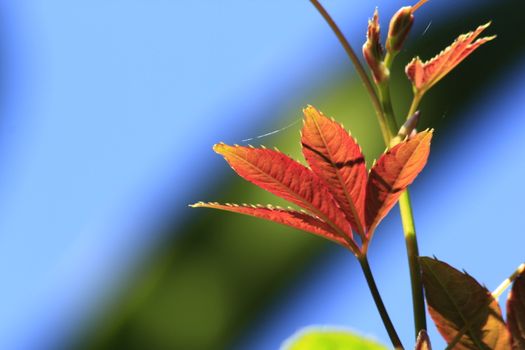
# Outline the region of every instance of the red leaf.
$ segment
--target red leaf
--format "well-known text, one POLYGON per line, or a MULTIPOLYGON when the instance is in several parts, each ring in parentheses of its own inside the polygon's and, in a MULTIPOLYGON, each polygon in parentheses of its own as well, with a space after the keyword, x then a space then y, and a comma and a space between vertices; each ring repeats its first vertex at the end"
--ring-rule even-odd
POLYGON ((481 45, 495 38, 495 36, 480 38, 474 42, 481 32, 489 26, 490 23, 480 26, 474 31, 461 35, 447 48, 430 60, 423 62, 417 57, 412 60, 405 68, 406 74, 411 81, 415 89, 424 92, 430 88, 446 75, 462 61, 481 45))
POLYGON ((305 209, 328 224, 342 237, 346 237, 352 240, 352 233, 350 225, 328 189, 314 173, 305 167, 278 151, 239 146, 231 146, 221 143, 214 146, 216 152, 223 155, 232 168, 243 178, 268 191, 305 209))
POLYGON ((367 172, 363 155, 360 148, 353 138, 336 122, 326 117, 312 106, 308 106, 304 111, 305 121, 302 131, 302 139, 303 153, 311 168, 321 180, 325 183, 345 214, 352 226, 361 236, 365 238, 364 224, 364 203, 366 190, 367 172))
POLYGON ((507 320, 509 331, 511 332, 513 340, 513 349, 525 349, 525 269, 523 269, 516 279, 509 295, 507 302, 507 320))
POLYGON ((348 243, 335 231, 327 224, 318 218, 306 213, 289 209, 275 208, 271 206, 255 206, 231 204, 208 203, 201 202, 191 205, 193 207, 204 207, 218 209, 243 214, 260 218, 282 224, 318 235, 333 241, 348 248, 348 243))
POLYGON ((371 169, 367 186, 366 201, 366 225, 368 229, 369 238, 379 223, 386 215, 395 204, 404 190, 411 184, 426 164, 430 149, 430 143, 432 136, 432 131, 427 130, 417 134, 412 138, 397 145, 382 155, 375 165, 371 169))

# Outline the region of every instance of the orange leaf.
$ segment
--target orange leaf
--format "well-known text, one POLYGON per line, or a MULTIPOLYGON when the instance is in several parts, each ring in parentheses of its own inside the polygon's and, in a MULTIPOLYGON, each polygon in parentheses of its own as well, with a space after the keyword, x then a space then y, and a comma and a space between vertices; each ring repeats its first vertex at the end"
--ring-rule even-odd
POLYGON ((481 32, 489 26, 490 23, 480 26, 475 30, 466 34, 461 35, 447 48, 430 60, 423 62, 417 57, 412 60, 405 68, 406 73, 416 91, 423 93, 429 89, 446 75, 477 48, 483 44, 495 38, 495 36, 485 37, 479 39, 474 42, 481 32))
POLYGON ((311 168, 316 174, 327 186, 354 229, 364 238, 365 234, 364 227, 364 203, 366 191, 367 172, 363 155, 359 146, 341 125, 325 116, 311 105, 304 110, 305 119, 301 141, 303 148, 303 153, 311 168))
POLYGON ((278 151, 273 150, 239 146, 231 146, 221 143, 214 146, 216 152, 223 155, 232 168, 243 178, 268 191, 305 209, 328 224, 342 237, 352 238, 352 233, 350 225, 328 189, 312 171, 278 151))
POLYGON ((200 202, 190 206, 195 207, 204 207, 218 209, 243 214, 260 218, 282 224, 305 231, 309 232, 322 237, 326 238, 346 247, 348 247, 348 243, 335 231, 327 224, 318 218, 306 213, 289 209, 275 208, 271 206, 257 206, 230 204, 209 203, 200 202))
POLYGON ((379 223, 386 215, 395 204, 401 194, 414 180, 426 164, 430 149, 430 143, 432 136, 432 131, 427 130, 417 134, 412 138, 397 145, 382 155, 375 165, 371 169, 367 186, 366 201, 366 210, 365 215, 369 238, 379 223))
POLYGON ((509 331, 511 332, 513 340, 513 349, 525 349, 525 270, 522 270, 516 279, 509 295, 507 302, 507 319, 509 331))

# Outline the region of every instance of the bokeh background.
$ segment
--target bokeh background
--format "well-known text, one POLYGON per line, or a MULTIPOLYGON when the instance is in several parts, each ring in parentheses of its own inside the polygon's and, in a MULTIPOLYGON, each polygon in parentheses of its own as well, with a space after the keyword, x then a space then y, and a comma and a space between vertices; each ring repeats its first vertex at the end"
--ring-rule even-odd
MULTIPOLYGON (((186 207, 200 200, 267 204, 282 202, 238 178, 210 147, 217 142, 275 146, 301 160, 299 141, 301 109, 309 103, 343 123, 361 143, 369 163, 384 150, 370 103, 336 39, 308 1, 286 1, 58 0, 0 1, 0 281, 0 349, 277 349, 282 341, 300 328, 311 325, 340 325, 389 343, 355 259, 343 249, 312 236, 274 224, 228 213, 186 207)), ((423 127, 435 127, 436 132, 429 164, 412 188, 421 254, 433 255, 469 272, 492 290, 525 259, 523 222, 525 125, 525 42, 522 16, 525 6, 521 0, 431 0, 416 13, 416 22, 407 46, 395 63, 393 94, 397 115, 405 115, 410 99, 410 88, 402 69, 414 54, 428 60, 460 34, 492 19, 488 33, 499 37, 481 48, 429 93, 421 106, 423 127)), ((395 208, 379 229, 371 248, 371 264, 388 308, 406 344, 412 343, 412 316, 406 259, 398 212, 395 208)), ((383 29, 402 2, 396 1, 325 1, 327 7, 358 51, 364 40, 367 20, 378 5, 383 29)), ((430 328, 436 349, 443 345, 432 324, 430 328)))

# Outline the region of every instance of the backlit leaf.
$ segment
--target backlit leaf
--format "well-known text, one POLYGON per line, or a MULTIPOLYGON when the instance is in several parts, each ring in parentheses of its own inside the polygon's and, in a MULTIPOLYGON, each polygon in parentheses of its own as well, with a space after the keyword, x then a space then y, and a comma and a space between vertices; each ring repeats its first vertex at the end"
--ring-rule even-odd
POLYGON ((264 219, 289 226, 321 236, 347 247, 347 242, 334 231, 329 225, 317 218, 306 213, 289 209, 277 208, 270 206, 262 206, 229 204, 209 203, 200 202, 190 206, 195 207, 202 207, 218 209, 248 215, 264 219))
POLYGON ((427 130, 419 133, 410 139, 397 145, 381 156, 375 165, 371 169, 367 186, 366 201, 366 213, 365 211, 366 224, 370 236, 379 223, 389 211, 394 206, 402 192, 411 184, 426 164, 430 149, 430 143, 432 136, 432 131, 427 130))
POLYGON ((520 349, 525 349, 525 270, 519 274, 514 283, 507 301, 507 323, 513 339, 513 349, 517 350, 520 349))
POLYGON ((367 172, 363 155, 360 148, 356 142, 340 124, 326 117, 312 106, 308 106, 304 111, 305 119, 301 140, 303 148, 303 153, 312 170, 316 173, 319 178, 324 181, 355 230, 364 237, 364 206, 367 172))
POLYGON ((481 45, 495 38, 496 36, 484 37, 474 41, 481 33, 485 29, 491 24, 490 23, 480 26, 475 30, 466 34, 461 35, 447 48, 430 60, 423 62, 417 57, 412 60, 405 68, 406 73, 416 91, 425 91, 429 89, 446 75, 462 61, 481 45))
POLYGON ((268 191, 303 208, 318 217, 332 227, 342 237, 352 238, 352 233, 350 225, 346 220, 345 216, 328 189, 324 184, 312 171, 278 151, 269 149, 238 146, 231 146, 221 143, 214 146, 216 152, 223 155, 232 168, 243 178, 268 191))
POLYGON ((467 274, 459 271, 447 264, 436 259, 421 256, 420 261, 424 286, 429 312, 439 331, 448 343, 457 342, 453 349, 460 350, 466 349, 501 350, 510 349, 510 337, 501 315, 500 307, 490 292, 473 278, 467 274))
POLYGON ((281 349, 284 350, 385 350, 389 348, 377 342, 349 331, 316 327, 310 327, 305 330, 301 330, 298 334, 294 335, 291 339, 287 340, 281 349))

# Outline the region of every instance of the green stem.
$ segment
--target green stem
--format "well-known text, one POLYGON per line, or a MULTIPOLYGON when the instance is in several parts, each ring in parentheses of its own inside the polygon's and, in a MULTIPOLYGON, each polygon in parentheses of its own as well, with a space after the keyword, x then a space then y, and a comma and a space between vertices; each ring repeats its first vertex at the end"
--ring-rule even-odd
POLYGON ((385 139, 389 139, 393 136, 390 134, 390 130, 387 123, 385 115, 382 108, 381 103, 372 83, 364 68, 352 47, 338 26, 326 10, 318 0, 310 0, 310 1, 322 16, 330 27, 343 47, 354 66, 367 92, 370 97, 375 111, 378 118, 382 134, 385 139))
POLYGON ((387 52, 384 59, 384 64, 387 68, 389 71, 392 64, 395 57, 395 55, 390 52, 387 52))
POLYGON ((371 293, 379 313, 392 343, 395 349, 404 349, 400 339, 388 314, 379 292, 369 265, 368 260, 366 255, 361 255, 358 259, 360 263, 371 293))
POLYGON ((414 91, 414 96, 406 118, 407 119, 414 115, 416 112, 418 108, 424 93, 418 91, 414 91))
MULTIPOLYGON (((402 193, 399 199, 399 205, 407 252, 411 285, 415 336, 416 340, 420 330, 427 330, 426 320, 425 303, 422 283, 421 278, 420 266, 418 258, 419 254, 414 217, 408 189, 402 193)), ((407 116, 408 120, 417 110, 423 94, 415 93, 410 109, 407 116)))
MULTIPOLYGON (((399 199, 399 205, 407 252, 411 285, 415 336, 416 340, 420 330, 426 330, 426 316, 423 289, 420 272, 419 258, 419 252, 414 219, 410 197, 408 189, 402 193, 399 199)), ((397 127, 391 101, 390 93, 389 78, 379 86, 381 102, 388 119, 390 120, 390 127, 394 135, 397 134, 398 127, 397 127)), ((408 113, 407 119, 411 117, 417 110, 423 94, 415 92, 413 100, 408 113)), ((385 67, 390 70, 394 57, 393 55, 387 54, 385 58, 385 67)), ((385 141, 386 146, 389 146, 391 140, 385 141)))
POLYGON ((414 219, 409 192, 408 189, 402 193, 399 199, 399 204, 408 258, 412 295, 414 321, 415 325, 415 334, 416 340, 420 330, 426 330, 426 318, 424 297, 421 278, 420 266, 418 258, 419 254, 415 226, 414 219))
POLYGON ((387 148, 390 143, 390 140, 397 135, 399 127, 397 124, 396 120, 391 101, 389 82, 389 79, 387 79, 378 85, 379 94, 381 103, 389 129, 389 133, 390 137, 385 141, 387 148))

